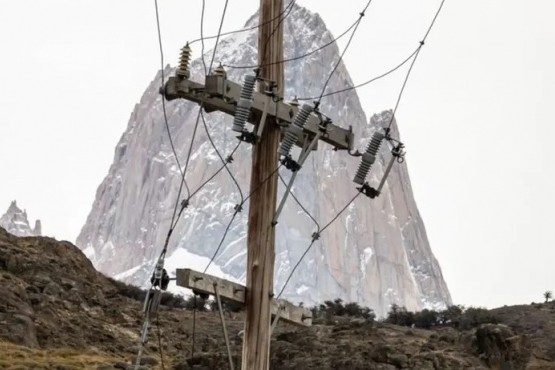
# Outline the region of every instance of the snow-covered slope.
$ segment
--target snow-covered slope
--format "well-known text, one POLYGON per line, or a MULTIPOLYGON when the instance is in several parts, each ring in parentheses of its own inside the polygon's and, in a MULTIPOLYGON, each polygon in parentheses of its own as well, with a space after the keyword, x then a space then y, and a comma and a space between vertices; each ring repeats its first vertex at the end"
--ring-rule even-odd
POLYGON ((8 209, 4 215, 0 219, 0 226, 6 229, 10 233, 17 236, 41 236, 41 221, 36 219, 34 228, 31 228, 28 219, 26 211, 19 208, 15 200, 11 202, 11 203, 8 209))
MULTIPOLYGON (((431 252, 424 227, 412 195, 406 164, 395 167, 381 197, 373 200, 360 196, 313 246, 285 290, 284 297, 309 304, 339 297, 372 307, 382 316, 393 302, 414 309, 450 303, 450 297, 438 264, 431 252)), ((116 147, 113 165, 98 189, 93 207, 76 243, 101 271, 139 285, 145 284, 163 244, 169 225, 180 180, 180 174, 165 129, 159 93, 160 77, 159 73, 134 109, 127 128, 116 147)), ((229 175, 224 170, 192 199, 173 234, 169 247, 169 265, 200 268, 199 258, 206 260, 212 256, 241 197, 229 175)), ((318 151, 311 155, 298 175, 293 192, 322 226, 346 205, 356 192, 352 179, 359 160, 321 143, 318 151)), ((279 291, 291 269, 310 243, 315 224, 290 197, 277 225, 276 238, 275 290, 279 291)), ((295 96, 317 96, 339 55, 337 45, 333 45, 307 58, 285 64, 285 99, 290 100, 295 96)), ((376 115, 368 122, 355 91, 324 97, 320 109, 331 117, 336 124, 345 127, 352 125, 361 150, 377 126, 387 122, 389 111, 376 115)), ((296 6, 285 22, 285 57, 294 57, 330 41, 332 36, 318 15, 296 6)), ((210 271, 240 280, 246 279, 246 210, 237 216, 210 271)), ((199 107, 186 101, 173 101, 166 104, 170 129, 181 164, 185 162, 199 107)), ((209 141, 201 120, 187 172, 187 182, 192 192, 222 165, 209 141)), ((219 43, 215 60, 230 65, 257 64, 257 39, 256 30, 230 36, 219 43)), ((230 128, 232 117, 210 112, 207 116, 207 127, 223 157, 230 154, 238 142, 230 128)), ((244 197, 248 193, 250 169, 250 147, 243 143, 234 155, 234 162, 228 166, 239 182, 244 197)), ((330 81, 327 91, 339 90, 352 83, 342 62, 330 81)), ((369 178, 376 182, 383 174, 385 147, 369 178)), ((202 83, 204 74, 200 59, 192 63, 192 79, 202 83)), ((239 82, 248 70, 228 69, 228 78, 239 82)), ((247 25, 258 23, 255 15, 247 25)), ((166 77, 175 71, 166 67, 166 77)), ((289 178, 288 170, 282 170, 282 176, 289 178)))

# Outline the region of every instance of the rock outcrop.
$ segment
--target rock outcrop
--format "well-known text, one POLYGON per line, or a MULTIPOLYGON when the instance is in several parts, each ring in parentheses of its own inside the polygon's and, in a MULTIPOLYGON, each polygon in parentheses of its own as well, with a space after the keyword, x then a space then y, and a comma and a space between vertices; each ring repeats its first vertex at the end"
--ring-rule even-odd
MULTIPOLYGON (((70 243, 42 237, 15 237, 0 227, 0 369, 127 369, 136 354, 142 320, 141 314, 143 291, 110 279, 97 272, 83 253, 70 243)), ((467 329, 459 329, 436 322, 430 329, 409 328, 340 313, 321 312, 316 314, 312 328, 296 328, 280 322, 272 336, 271 351, 271 368, 278 370, 302 369, 311 370, 352 369, 431 369, 555 369, 555 356, 553 336, 555 332, 555 302, 536 305, 505 307, 490 311, 503 322, 498 324, 478 324, 467 329)), ((227 369, 226 347, 218 314, 200 309, 194 315, 183 300, 170 296, 160 308, 150 333, 143 362, 149 369, 161 369, 160 342, 166 369, 227 369), (192 353, 193 337, 197 348, 194 357, 192 353), (194 325, 197 334, 192 335, 194 325)), ((244 326, 243 312, 226 314, 227 329, 231 337, 231 348, 236 368, 240 368, 241 339, 236 335, 244 326)))
POLYGON ((42 233, 41 221, 36 219, 34 228, 31 228, 30 224, 28 219, 26 210, 23 210, 18 207, 15 200, 11 202, 11 203, 8 209, 4 215, 0 219, 0 226, 4 228, 9 232, 14 235, 19 236, 40 236, 42 233))
MULTIPOLYGON (((371 307, 383 316, 393 303, 415 310, 427 307, 442 307, 452 301, 427 239, 424 225, 414 201, 406 164, 394 168, 380 197, 372 200, 361 196, 325 231, 303 260, 284 293, 285 298, 310 304, 339 297, 371 307)), ((106 177, 99 186, 92 209, 76 243, 102 272, 135 284, 143 285, 147 282, 168 230, 181 178, 168 138, 162 112, 159 72, 133 111, 127 128, 116 147, 114 161, 106 177)), ((183 214, 172 236, 167 255, 169 272, 179 266, 203 270, 220 242, 237 204, 248 195, 251 156, 249 144, 242 144, 234 154, 234 162, 228 166, 241 188, 241 194, 225 170, 196 194, 183 214)), ((292 190, 321 227, 334 218, 357 192, 352 179, 359 161, 344 152, 336 152, 322 143, 302 167, 292 190)), ((192 192, 221 167, 221 161, 207 137, 208 131, 223 158, 231 153, 238 142, 230 128, 232 118, 219 113, 206 114, 206 125, 199 123, 186 176, 188 186, 181 198, 192 192)), ((312 234, 318 227, 290 197, 277 225, 275 289, 280 290, 292 268, 310 244, 312 234)), ((340 54, 335 43, 309 57, 285 64, 285 99, 317 96, 340 54)), ((340 126, 353 128, 359 149, 363 149, 376 128, 389 122, 390 112, 374 115, 369 123, 355 90, 323 98, 320 110, 340 126)), ((318 15, 296 5, 285 21, 285 57, 290 58, 315 49, 333 38, 318 15)), ((247 216, 246 210, 236 217, 209 272, 240 281, 245 279, 247 216)), ((184 101, 174 101, 166 103, 170 131, 183 169, 197 120, 198 106, 184 101)), ((216 62, 237 66, 257 64, 257 38, 254 30, 224 38, 217 47, 216 62)), ((343 89, 353 83, 341 62, 327 85, 327 92, 343 89)), ((373 185, 379 181, 390 154, 384 145, 369 177, 373 185)), ((201 59, 192 62, 192 80, 202 81, 205 73, 201 59)), ((228 68, 228 79, 241 82, 247 70, 228 68)), ((258 22, 255 15, 246 25, 250 26, 258 22)), ((280 172, 285 179, 291 175, 286 169, 280 172)), ((174 70, 167 66, 165 76, 173 74, 174 70)), ((394 134, 399 135, 394 121, 394 134)))

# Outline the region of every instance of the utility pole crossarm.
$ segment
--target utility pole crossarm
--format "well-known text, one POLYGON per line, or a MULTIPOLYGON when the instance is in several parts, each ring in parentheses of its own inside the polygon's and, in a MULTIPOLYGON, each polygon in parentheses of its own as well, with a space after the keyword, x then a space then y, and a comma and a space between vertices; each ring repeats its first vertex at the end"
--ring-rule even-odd
MULTIPOLYGON (((245 301, 246 287, 240 284, 211 275, 188 269, 176 269, 176 285, 191 289, 195 292, 212 295, 216 295, 215 284, 218 288, 219 294, 224 301, 232 302, 238 304, 244 305, 245 301)), ((277 315, 279 310, 280 320, 298 326, 310 326, 312 322, 312 316, 311 311, 305 308, 299 307, 285 300, 271 300, 271 312, 273 316, 277 315)))
MULTIPOLYGON (((171 76, 162 90, 167 100, 184 99, 203 104, 204 108, 207 112, 220 111, 231 115, 235 115, 236 105, 240 98, 241 90, 241 85, 227 79, 220 75, 211 75, 206 77, 206 85, 189 80, 171 76)), ((252 105, 248 121, 254 125, 258 124, 265 110, 269 118, 281 126, 288 126, 293 120, 299 109, 297 106, 280 101, 276 102, 268 98, 267 94, 259 92, 254 92, 252 105)), ((354 135, 351 128, 346 129, 329 122, 324 132, 321 120, 316 114, 311 114, 304 128, 304 134, 311 138, 322 133, 320 139, 338 150, 353 150, 354 135)))

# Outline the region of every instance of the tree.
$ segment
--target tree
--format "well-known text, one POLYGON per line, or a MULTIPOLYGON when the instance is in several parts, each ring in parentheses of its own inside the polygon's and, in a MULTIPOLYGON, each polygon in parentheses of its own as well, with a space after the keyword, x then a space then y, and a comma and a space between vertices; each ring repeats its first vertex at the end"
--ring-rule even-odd
POLYGON ((543 295, 545 299, 545 303, 546 303, 553 298, 553 295, 552 291, 545 291, 543 295))

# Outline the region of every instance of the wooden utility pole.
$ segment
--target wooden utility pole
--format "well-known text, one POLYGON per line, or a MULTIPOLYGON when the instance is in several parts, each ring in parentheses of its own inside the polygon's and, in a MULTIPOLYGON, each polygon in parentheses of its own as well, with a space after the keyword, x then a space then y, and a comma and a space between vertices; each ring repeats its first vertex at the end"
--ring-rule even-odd
MULTIPOLYGON (((278 148, 281 137, 281 129, 288 130, 299 111, 298 104, 289 104, 278 98, 283 97, 284 87, 283 58, 283 22, 281 18, 284 0, 260 0, 260 6, 259 51, 259 76, 264 82, 259 84, 259 91, 252 94, 247 121, 254 126, 253 132, 244 129, 243 133, 253 135, 239 138, 254 144, 250 187, 251 191, 248 226, 248 250, 246 287, 211 275, 187 269, 177 269, 177 284, 205 294, 215 295, 229 301, 245 305, 246 315, 242 357, 242 370, 269 370, 271 325, 271 316, 294 325, 311 326, 311 311, 282 300, 272 298, 275 254, 275 237, 274 218, 276 214, 278 148), (270 80, 278 88, 266 91, 270 80)), ((184 99, 201 104, 206 112, 218 111, 236 116, 239 102, 243 99, 242 85, 227 79, 225 71, 216 71, 206 77, 204 84, 189 80, 189 51, 183 53, 177 75, 169 78, 161 91, 167 100, 184 99)), ((322 114, 308 114, 300 131, 296 145, 306 149, 295 163, 300 166, 310 151, 317 148, 315 144, 321 141, 332 146, 337 150, 353 150, 354 137, 351 127, 347 129, 334 124, 322 114)))
MULTIPOLYGON (((246 317, 242 357, 242 370, 268 370, 270 355, 271 295, 273 291, 273 283, 275 252, 275 229, 272 223, 276 211, 277 191, 277 173, 272 176, 279 159, 277 152, 280 140, 280 130, 275 120, 269 120, 259 140, 253 147, 252 171, 250 189, 260 189, 252 195, 250 200, 247 243, 248 249, 246 291, 246 317)), ((258 48, 259 52, 258 59, 260 65, 274 63, 268 66, 261 66, 259 77, 276 82, 279 95, 283 95, 284 85, 283 63, 275 63, 283 60, 283 23, 278 19, 283 9, 283 0, 260 0, 260 24, 264 25, 259 28, 258 48)), ((259 90, 264 89, 264 85, 259 83, 259 90)))

